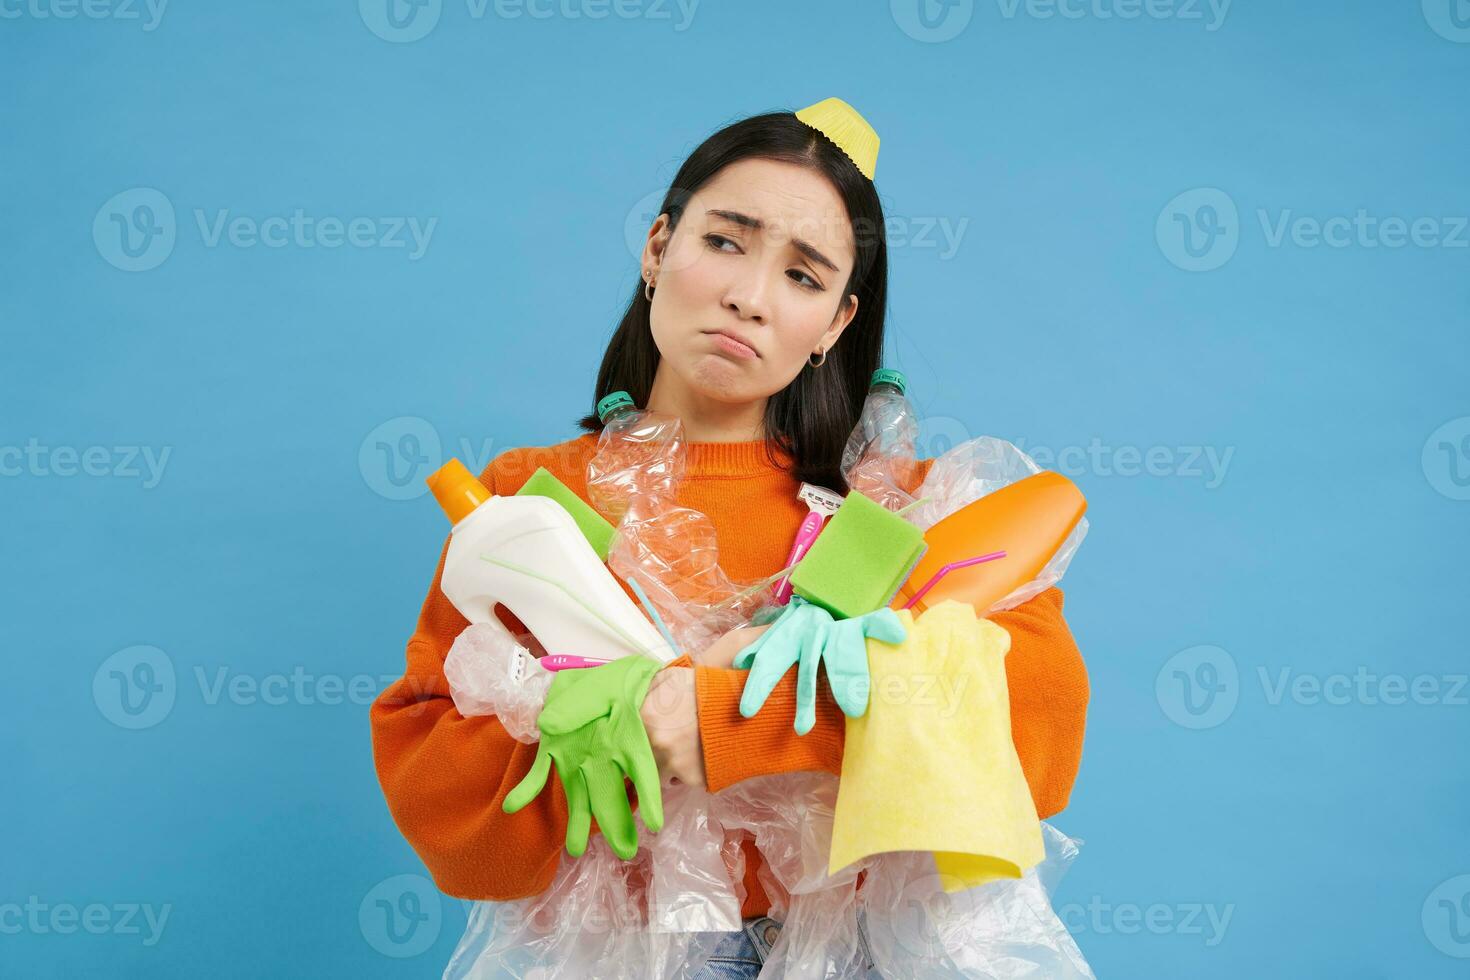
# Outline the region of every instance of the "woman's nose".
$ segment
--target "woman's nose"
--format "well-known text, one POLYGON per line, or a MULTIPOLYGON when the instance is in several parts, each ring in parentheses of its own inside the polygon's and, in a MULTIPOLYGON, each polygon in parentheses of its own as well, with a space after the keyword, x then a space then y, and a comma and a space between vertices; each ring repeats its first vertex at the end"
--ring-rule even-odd
POLYGON ((769 287, 765 275, 752 272, 750 275, 742 276, 730 285, 725 296, 724 305, 735 312, 743 319, 753 320, 763 325, 767 324, 770 318, 769 299, 769 287))

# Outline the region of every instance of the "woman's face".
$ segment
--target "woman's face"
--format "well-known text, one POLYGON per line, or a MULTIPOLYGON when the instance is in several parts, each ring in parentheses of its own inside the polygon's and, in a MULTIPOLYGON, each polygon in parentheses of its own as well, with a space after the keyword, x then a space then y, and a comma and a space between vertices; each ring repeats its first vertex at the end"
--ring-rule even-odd
POLYGON ((702 395, 721 402, 740 403, 768 397, 785 388, 808 363, 808 357, 831 348, 857 311, 857 296, 842 293, 854 267, 855 247, 851 223, 840 197, 824 178, 806 167, 754 157, 727 166, 690 197, 677 228, 670 232, 667 214, 660 215, 651 227, 642 257, 644 280, 654 278, 651 331, 661 356, 660 371, 672 370, 684 383, 702 395))

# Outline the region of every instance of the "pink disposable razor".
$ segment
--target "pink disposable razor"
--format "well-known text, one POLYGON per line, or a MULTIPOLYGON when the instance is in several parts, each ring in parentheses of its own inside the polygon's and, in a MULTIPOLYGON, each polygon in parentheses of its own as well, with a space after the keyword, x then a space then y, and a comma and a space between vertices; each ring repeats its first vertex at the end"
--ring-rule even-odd
POLYGON ((575 655, 554 654, 541 657, 538 662, 543 668, 549 671, 558 671, 564 669, 590 667, 598 666, 612 662, 609 660, 583 657, 575 655))
MULTIPOLYGON (((809 511, 799 528, 794 540, 793 545, 785 565, 789 567, 797 562, 807 553, 818 536, 827 519, 831 517, 843 503, 842 496, 823 487, 802 483, 797 496, 809 506, 809 511)), ((775 599, 776 604, 783 605, 788 603, 792 593, 789 574, 781 579, 776 588, 775 599)))

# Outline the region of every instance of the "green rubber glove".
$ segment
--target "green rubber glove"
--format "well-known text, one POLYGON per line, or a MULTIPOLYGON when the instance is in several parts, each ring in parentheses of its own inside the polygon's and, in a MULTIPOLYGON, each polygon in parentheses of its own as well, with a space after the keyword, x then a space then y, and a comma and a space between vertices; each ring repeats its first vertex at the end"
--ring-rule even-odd
POLYGON ((542 737, 530 772, 506 796, 502 810, 508 814, 517 812, 542 793, 553 761, 570 809, 565 847, 574 858, 584 854, 590 834, 590 820, 593 815, 613 852, 624 861, 634 858, 639 840, 623 777, 632 778, 646 826, 655 833, 663 826, 661 787, 657 768, 640 712, 653 676, 662 666, 657 660, 639 655, 631 655, 597 667, 569 669, 556 672, 537 722, 542 737))
POLYGON ((901 643, 907 634, 894 612, 887 608, 836 622, 829 611, 794 595, 784 612, 764 634, 737 654, 732 666, 751 670, 740 701, 740 713, 747 718, 754 717, 791 665, 798 664, 795 731, 802 736, 814 727, 818 667, 823 664, 837 704, 850 717, 860 717, 867 710, 869 682, 866 639, 870 637, 888 643, 901 643))

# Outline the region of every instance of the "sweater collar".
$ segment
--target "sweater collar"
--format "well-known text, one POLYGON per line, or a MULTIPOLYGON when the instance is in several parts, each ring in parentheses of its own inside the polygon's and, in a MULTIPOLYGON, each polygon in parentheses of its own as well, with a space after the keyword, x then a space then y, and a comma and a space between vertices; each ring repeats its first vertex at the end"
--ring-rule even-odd
MULTIPOLYGON (((731 442, 685 442, 685 475, 692 476, 742 477, 774 473, 788 474, 795 461, 793 456, 772 443, 768 457, 766 440, 731 442), (776 461, 773 465, 771 455, 776 461)), ((585 433, 577 439, 589 454, 596 453, 599 436, 595 433, 585 433)))
POLYGON ((768 452, 766 440, 735 442, 689 442, 685 444, 686 473, 692 476, 749 476, 772 472, 786 472, 794 461, 793 457, 772 443, 768 452))

